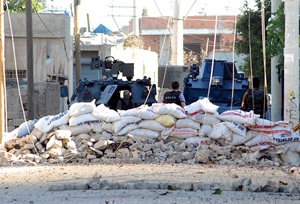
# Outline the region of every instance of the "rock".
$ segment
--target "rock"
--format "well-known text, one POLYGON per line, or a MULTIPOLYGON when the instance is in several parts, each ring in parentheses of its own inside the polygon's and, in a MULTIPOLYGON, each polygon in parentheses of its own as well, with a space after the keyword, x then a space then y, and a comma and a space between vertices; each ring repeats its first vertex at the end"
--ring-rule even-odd
POLYGON ((108 144, 109 143, 105 140, 99 140, 98 142, 94 144, 94 148, 98 150, 105 150, 108 144))
POLYGON ((263 186, 262 184, 262 188, 261 191, 266 192, 277 192, 279 191, 279 187, 277 183, 270 180, 267 180, 263 186))
POLYGON ((51 148, 61 148, 62 146, 62 141, 58 140, 57 140, 55 136, 52 136, 46 146, 46 149, 49 150, 51 148))
POLYGON ((211 150, 207 149, 200 149, 196 152, 195 157, 195 162, 202 163, 206 164, 207 163, 211 160, 210 159, 211 150))

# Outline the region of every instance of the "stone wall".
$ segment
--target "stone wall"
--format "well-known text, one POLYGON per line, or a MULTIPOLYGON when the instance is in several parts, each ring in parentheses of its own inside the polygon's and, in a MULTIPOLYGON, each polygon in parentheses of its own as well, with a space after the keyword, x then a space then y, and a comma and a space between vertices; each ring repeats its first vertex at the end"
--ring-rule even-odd
MULTIPOLYGON (((60 87, 59 83, 47 82, 40 82, 34 84, 34 117, 38 119, 44 116, 49 115, 53 115, 58 113, 61 111, 62 101, 60 97, 60 87)), ((27 117, 28 100, 27 97, 27 86, 24 82, 20 82, 20 91, 15 82, 9 81, 7 84, 6 92, 7 98, 7 131, 10 132, 18 127, 25 121, 24 116, 27 117), (21 109, 23 105, 23 110, 21 109), (24 109, 24 114, 22 113, 24 109)))

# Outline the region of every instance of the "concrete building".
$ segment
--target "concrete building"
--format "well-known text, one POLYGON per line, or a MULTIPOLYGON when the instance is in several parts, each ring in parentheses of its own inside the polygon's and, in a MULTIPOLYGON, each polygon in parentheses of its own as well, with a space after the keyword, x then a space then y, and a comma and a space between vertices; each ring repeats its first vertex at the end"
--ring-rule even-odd
MULTIPOLYGON (((65 99, 61 99, 59 91, 60 85, 59 77, 67 78, 65 84, 72 88, 69 83, 73 81, 73 46, 72 39, 73 39, 71 18, 63 14, 45 13, 32 14, 33 34, 33 63, 34 97, 34 117, 39 118, 48 115, 56 114, 66 109, 67 104, 65 99)), ((11 130, 19 126, 25 120, 28 105, 27 90, 27 47, 26 24, 26 13, 5 13, 4 20, 5 46, 5 71, 7 98, 7 122, 8 130, 11 130)))
MULTIPOLYGON (((187 16, 184 20, 183 26, 184 50, 187 51, 192 51, 200 55, 202 49, 206 52, 208 56, 215 48, 215 51, 230 53, 233 49, 233 45, 235 34, 234 25, 235 27, 236 16, 187 16)), ((167 16, 163 17, 142 17, 140 20, 140 37, 142 37, 144 41, 144 48, 151 50, 159 54, 160 60, 159 64, 163 66, 169 64, 171 51, 171 41, 170 36, 172 36, 172 17, 167 16)), ((130 21, 129 28, 132 28, 132 21, 130 21)), ((232 55, 231 56, 227 61, 232 61, 232 55)), ((235 59, 239 61, 239 56, 235 59)))

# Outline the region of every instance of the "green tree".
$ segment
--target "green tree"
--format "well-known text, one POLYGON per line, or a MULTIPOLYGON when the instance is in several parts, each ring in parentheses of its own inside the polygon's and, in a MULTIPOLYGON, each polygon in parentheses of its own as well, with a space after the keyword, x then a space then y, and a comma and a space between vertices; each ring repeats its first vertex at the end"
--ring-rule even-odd
MULTIPOLYGON (((254 9, 250 9, 246 1, 241 9, 243 15, 239 17, 236 27, 237 33, 238 33, 236 41, 236 49, 238 54, 245 54, 246 56, 244 63, 241 68, 242 72, 243 70, 247 76, 250 76, 250 66, 252 62, 252 66, 253 76, 259 76, 262 82, 263 82, 264 77, 263 54, 263 50, 261 16, 261 4, 260 0, 256 0, 256 6, 254 9), (251 54, 250 56, 249 51, 250 53, 249 44, 251 49, 251 54), (250 39, 250 44, 248 43, 250 39)), ((265 25, 267 26, 268 19, 271 17, 271 0, 265 0, 265 6, 264 4, 265 12, 265 25)), ((266 68, 267 84, 270 84, 271 77, 270 70, 270 55, 266 55, 266 68)), ((270 89, 270 86, 267 87, 270 89)), ((260 83, 263 85, 264 83, 260 83)))
POLYGON ((280 5, 278 10, 274 13, 273 13, 271 18, 268 23, 267 30, 267 36, 266 49, 268 54, 272 57, 279 55, 279 63, 282 64, 283 62, 283 49, 285 45, 284 37, 285 35, 285 19, 284 8, 284 4, 283 1, 280 5))
MULTIPOLYGON (((8 3, 4 5, 4 11, 7 11, 7 6, 9 12, 26 12, 26 0, 11 0, 6 2, 8 2, 8 3)), ((32 8, 33 12, 39 12, 43 10, 43 8, 36 0, 32 0, 32 8)))

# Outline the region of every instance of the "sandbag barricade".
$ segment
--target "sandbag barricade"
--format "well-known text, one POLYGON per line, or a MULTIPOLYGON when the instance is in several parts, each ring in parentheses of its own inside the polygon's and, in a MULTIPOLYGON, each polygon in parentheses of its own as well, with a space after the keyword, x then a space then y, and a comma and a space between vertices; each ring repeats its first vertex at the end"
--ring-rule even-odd
POLYGON ((17 131, 13 131, 7 136, 3 151, 7 152, 8 161, 22 156, 22 159, 38 162, 46 162, 54 160, 65 161, 85 161, 102 162, 112 158, 142 161, 165 162, 179 162, 190 160, 199 163, 226 163, 249 164, 248 156, 244 153, 252 154, 254 150, 256 155, 262 155, 267 152, 277 155, 281 160, 272 161, 274 165, 286 164, 291 165, 300 164, 300 137, 297 132, 293 132, 286 121, 272 122, 268 120, 259 118, 253 111, 247 112, 240 110, 234 110, 226 111, 220 114, 216 111, 219 109, 206 98, 197 101, 183 108, 175 104, 156 103, 151 106, 145 105, 125 111, 114 111, 103 105, 95 106, 94 102, 73 104, 68 111, 55 115, 46 116, 35 122, 31 133, 18 138, 17 131))

